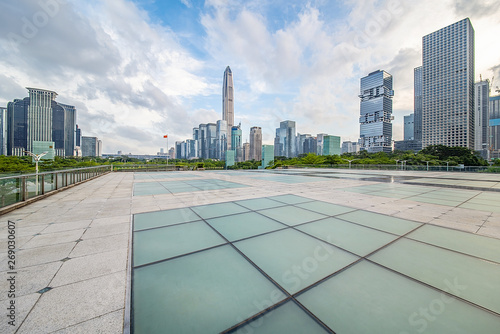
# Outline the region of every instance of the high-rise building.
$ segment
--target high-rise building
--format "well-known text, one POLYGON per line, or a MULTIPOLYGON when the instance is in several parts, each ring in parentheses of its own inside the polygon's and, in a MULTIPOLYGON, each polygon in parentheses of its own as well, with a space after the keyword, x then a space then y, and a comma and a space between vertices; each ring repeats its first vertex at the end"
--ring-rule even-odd
POLYGON ((404 116, 404 140, 414 140, 414 115, 413 113, 406 116, 404 116))
MULTIPOLYGON (((208 159, 208 150, 207 129, 207 124, 201 124, 199 125, 198 136, 198 157, 202 159, 208 159)), ((178 148, 176 145, 176 156, 179 156, 178 148)))
POLYGON ((27 151, 32 151, 33 141, 52 141, 53 129, 52 125, 53 117, 52 103, 57 96, 57 93, 52 91, 28 87, 30 105, 28 107, 28 130, 27 151))
POLYGON ((259 166, 259 169, 263 169, 267 167, 271 161, 274 161, 274 153, 275 151, 273 145, 262 145, 262 155, 261 166, 259 166))
POLYGON ((422 147, 439 144, 450 146, 459 146, 474 149, 475 122, 474 117, 474 31, 470 21, 468 18, 462 20, 423 37, 422 95, 422 147))
POLYGON ((315 137, 309 136, 311 137, 306 137, 303 144, 303 154, 308 154, 310 153, 317 154, 317 141, 316 137, 315 137))
POLYGON ((496 159, 500 158, 500 95, 490 97, 489 110, 489 145, 490 157, 491 159, 495 158, 496 159))
POLYGON ((414 137, 416 150, 418 151, 422 149, 422 88, 422 66, 414 68, 414 137))
POLYGON ((82 136, 81 129, 76 123, 75 138, 75 146, 80 147, 81 145, 81 138, 82 136))
POLYGON ((361 78, 360 87, 360 149, 370 152, 385 152, 390 153, 392 150, 392 98, 394 94, 393 89, 393 80, 392 75, 382 70, 378 70, 369 74, 368 76, 361 78))
POLYGON ((22 99, 15 99, 14 101, 7 104, 7 123, 8 121, 7 130, 7 155, 22 156, 27 149, 28 135, 28 109, 30 101, 29 97, 22 99))
POLYGON ((348 141, 344 141, 342 144, 341 150, 341 154, 346 153, 355 153, 359 152, 359 146, 357 142, 348 141))
MULTIPOLYGON (((231 133, 231 130, 234 124, 234 94, 233 79, 232 72, 229 66, 227 66, 224 72, 223 80, 222 95, 222 103, 223 107, 222 114, 222 120, 227 121, 227 129, 228 127, 227 133, 231 133)), ((232 138, 228 137, 227 144, 228 147, 232 147, 231 143, 231 139, 232 138)))
POLYGON ((303 134, 297 133, 296 140, 296 145, 297 155, 300 155, 306 153, 308 153, 304 151, 304 146, 306 139, 311 137, 311 135, 309 134, 303 134))
POLYGON ((224 160, 225 158, 225 153, 224 153, 227 149, 227 131, 228 127, 227 126, 227 122, 224 120, 218 120, 216 124, 216 158, 220 160, 224 160))
POLYGON ((102 147, 102 142, 100 145, 100 140, 96 137, 90 137, 82 136, 82 144, 81 148, 82 152, 82 156, 100 157, 101 153, 102 147))
POLYGON ((275 156, 284 156, 289 158, 297 156, 296 143, 296 126, 295 121, 288 120, 280 122, 280 127, 276 129, 276 132, 274 152, 275 156))
POLYGON ((57 104, 64 109, 64 152, 63 156, 73 156, 76 144, 75 132, 76 120, 76 110, 75 106, 68 105, 60 103, 57 104))
POLYGON ((338 136, 334 136, 328 135, 323 137, 323 155, 340 155, 341 153, 341 138, 338 136))
POLYGON ((7 155, 7 108, 3 107, 0 107, 0 155, 7 155))
POLYGON ((213 159, 217 159, 216 155, 217 139, 217 125, 214 123, 208 123, 207 126, 207 130, 206 137, 207 141, 208 157, 206 158, 213 159))
POLYGON ((242 161, 247 161, 251 160, 250 157, 251 150, 250 149, 250 143, 246 142, 242 144, 242 161))
POLYGON ((317 145, 317 155, 322 155, 323 153, 323 140, 324 136, 327 136, 327 134, 323 133, 319 134, 318 133, 316 138, 317 145))
POLYGON ((489 117, 490 89, 489 80, 486 80, 475 83, 475 98, 474 96, 475 104, 475 132, 474 137, 475 139, 474 150, 479 151, 483 157, 487 158, 488 142, 489 140, 488 135, 489 117))
POLYGON ((188 139, 185 141, 186 145, 186 149, 185 158, 188 159, 193 159, 197 158, 198 148, 197 146, 199 142, 193 139, 188 139))
POLYGON ((241 124, 237 125, 239 126, 233 126, 231 129, 231 150, 235 151, 235 161, 239 162, 242 161, 243 156, 242 155, 242 135, 241 124))
POLYGON ((250 137, 249 150, 250 152, 248 160, 253 160, 258 161, 262 159, 262 131, 261 127, 255 127, 257 126, 250 128, 250 137))

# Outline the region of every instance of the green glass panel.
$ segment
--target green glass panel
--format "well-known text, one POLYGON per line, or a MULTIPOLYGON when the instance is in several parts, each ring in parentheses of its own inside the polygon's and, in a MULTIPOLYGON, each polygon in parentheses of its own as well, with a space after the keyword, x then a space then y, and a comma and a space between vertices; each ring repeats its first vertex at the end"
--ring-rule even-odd
POLYGON ((285 304, 267 313, 261 317, 238 329, 237 333, 241 334, 245 333, 266 334, 277 334, 281 333, 292 334, 303 334, 328 333, 328 332, 293 302, 286 302, 285 304))
POLYGON ((383 231, 400 235, 404 234, 421 225, 422 224, 407 220, 384 215, 365 211, 358 210, 356 211, 337 216, 339 218, 356 223, 366 226, 375 228, 383 231))
POLYGON ((390 333, 404 334, 417 333, 455 334, 468 334, 472 333, 491 334, 497 333, 500 326, 500 318, 464 302, 452 298, 407 278, 370 263, 362 261, 300 295, 297 299, 322 321, 337 333, 348 334, 373 333, 381 334, 390 333))
POLYGON ((370 256, 372 260, 416 279, 494 311, 500 314, 500 264, 483 260, 421 243, 413 240, 402 239, 370 256))
POLYGON ((230 241, 232 241, 280 229, 288 227, 271 219, 254 212, 247 212, 247 213, 215 218, 206 221, 211 225, 230 241))
POLYGON ((294 230, 288 229, 286 230, 274 232, 253 238, 237 242, 234 245, 239 249, 285 289, 289 292, 293 294, 357 260, 357 257, 321 241, 294 230))
POLYGON ((252 210, 258 210, 263 209, 272 208, 285 205, 284 203, 273 200, 266 198, 258 198, 254 199, 244 200, 234 202, 245 207, 252 210))
POLYGON ((199 250, 225 243, 226 241, 222 238, 204 222, 194 222, 162 228, 134 232, 133 251, 134 267, 148 263, 165 259, 199 250))
POLYGON ((291 226, 320 219, 327 217, 321 214, 300 208, 292 206, 287 206, 285 207, 280 207, 262 210, 259 212, 266 216, 276 220, 280 222, 291 226))
POLYGON ((309 202, 295 205, 297 206, 306 209, 314 211, 328 216, 332 216, 352 211, 356 210, 356 209, 320 201, 316 201, 312 202, 309 202))
POLYGON ((418 240, 442 247, 482 258, 500 263, 500 239, 491 238, 457 230, 450 229, 429 225, 425 225, 407 236, 407 237, 413 239, 418 240))
POLYGON ((135 333, 218 333, 271 306, 285 298, 284 294, 279 290, 230 246, 223 246, 133 270, 133 328, 135 333))
POLYGON ((200 220, 198 215, 188 208, 181 208, 179 209, 175 209, 143 213, 139 213, 134 215, 134 231, 151 228, 159 227, 181 223, 193 221, 200 220))
POLYGON ((386 244, 398 238, 398 236, 379 231, 358 225, 334 218, 329 218, 299 226, 296 228, 307 233, 315 236, 330 243, 357 254, 361 256, 365 256, 386 244))
POLYGON ((199 206, 191 207, 195 212, 203 218, 206 219, 222 216, 236 214, 245 212, 250 211, 236 204, 232 203, 219 203, 217 204, 212 204, 199 206))
POLYGON ((295 204, 307 202, 312 200, 310 199, 294 195, 280 195, 271 197, 269 198, 288 204, 295 204))

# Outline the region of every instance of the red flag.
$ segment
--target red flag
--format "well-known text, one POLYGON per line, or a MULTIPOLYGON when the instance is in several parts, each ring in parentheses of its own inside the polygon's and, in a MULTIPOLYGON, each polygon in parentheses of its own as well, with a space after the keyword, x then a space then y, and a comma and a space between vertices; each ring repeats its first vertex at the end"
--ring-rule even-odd
POLYGON ((168 135, 165 135, 162 137, 167 138, 168 138, 168 135))

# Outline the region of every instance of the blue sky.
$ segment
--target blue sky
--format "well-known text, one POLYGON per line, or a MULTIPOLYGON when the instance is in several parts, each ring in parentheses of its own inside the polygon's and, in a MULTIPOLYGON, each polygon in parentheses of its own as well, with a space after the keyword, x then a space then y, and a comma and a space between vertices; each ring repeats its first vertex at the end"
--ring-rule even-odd
POLYGON ((402 139, 403 116, 413 111, 413 68, 421 64, 421 37, 466 17, 470 18, 476 33, 476 79, 496 77, 494 85, 500 86, 500 43, 495 42, 500 31, 500 9, 495 1, 429 0, 334 1, 260 0, 167 0, 93 0, 84 2, 73 0, 5 0, 0 3, 0 95, 0 106, 27 95, 25 87, 38 87, 56 91, 60 102, 76 105, 78 112, 77 118, 84 135, 96 136, 103 140, 104 152, 156 153, 160 147, 167 148, 162 134, 168 133, 170 147, 174 141, 190 138, 194 125, 220 120, 222 75, 227 64, 233 69, 235 92, 235 122, 241 122, 245 141, 252 126, 262 126, 264 143, 272 143, 276 128, 282 120, 296 120, 299 133, 325 133, 342 136, 342 140, 357 140, 359 133, 359 79, 372 71, 383 69, 394 75, 394 140, 402 139), (35 29, 30 32, 27 25, 32 24, 35 29))

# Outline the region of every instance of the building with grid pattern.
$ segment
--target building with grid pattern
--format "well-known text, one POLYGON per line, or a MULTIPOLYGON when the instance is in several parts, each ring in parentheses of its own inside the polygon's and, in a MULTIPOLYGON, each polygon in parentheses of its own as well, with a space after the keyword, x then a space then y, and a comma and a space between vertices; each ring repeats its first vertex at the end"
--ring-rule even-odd
POLYGON ((422 133, 423 147, 439 144, 450 146, 459 146, 474 149, 474 31, 470 21, 467 17, 462 20, 423 37, 422 96, 422 133))
POLYGON ((489 80, 486 80, 475 83, 475 139, 474 150, 479 151, 484 158, 487 158, 488 140, 489 112, 488 113, 489 105, 489 101, 490 89, 489 80))
POLYGON ((249 160, 253 160, 258 161, 262 159, 262 128, 260 127, 255 127, 257 126, 250 128, 250 139, 249 146, 250 144, 249 151, 250 151, 249 156, 249 160))
POLYGON ((361 78, 360 87, 360 139, 360 149, 370 152, 385 152, 390 153, 392 150, 392 98, 394 94, 393 89, 393 80, 392 75, 382 70, 378 70, 369 74, 368 76, 361 78))
POLYGON ((498 96, 493 96, 489 98, 489 146, 490 158, 500 158, 500 95, 498 96))

